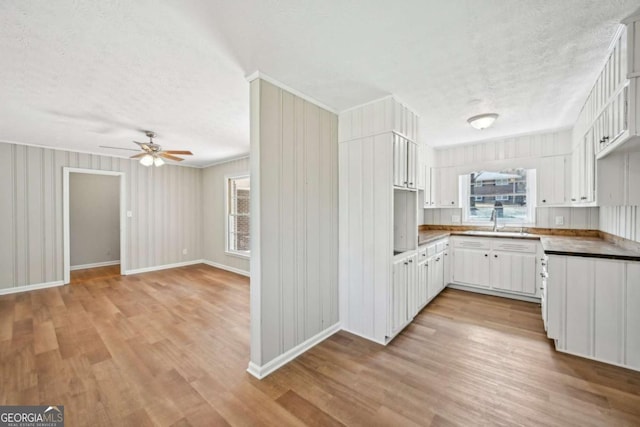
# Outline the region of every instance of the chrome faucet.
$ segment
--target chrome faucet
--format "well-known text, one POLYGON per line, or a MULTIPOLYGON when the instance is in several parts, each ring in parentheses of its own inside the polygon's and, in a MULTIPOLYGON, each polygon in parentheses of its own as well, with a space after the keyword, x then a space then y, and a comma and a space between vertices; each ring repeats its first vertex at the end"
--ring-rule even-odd
POLYGON ((493 232, 497 232, 498 230, 498 216, 497 211, 495 208, 492 210, 491 219, 490 219, 493 223, 493 232))

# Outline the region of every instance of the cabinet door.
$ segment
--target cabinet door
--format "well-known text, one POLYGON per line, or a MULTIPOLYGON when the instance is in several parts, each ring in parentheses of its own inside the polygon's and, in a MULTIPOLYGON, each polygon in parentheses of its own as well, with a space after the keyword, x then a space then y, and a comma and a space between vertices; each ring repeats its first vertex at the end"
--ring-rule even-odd
POLYGON ((565 331, 564 349, 569 352, 582 355, 592 356, 593 331, 592 327, 593 321, 594 264, 594 260, 590 258, 571 257, 567 258, 566 291, 566 303, 564 315, 565 331))
POLYGON ((390 336, 396 333, 403 324, 408 320, 407 299, 407 292, 409 265, 408 258, 398 260, 393 262, 393 277, 390 295, 389 306, 389 320, 388 335, 390 336))
POLYGON ((438 294, 440 290, 441 277, 439 265, 441 265, 440 254, 436 254, 429 259, 429 278, 427 291, 428 291, 427 297, 429 301, 438 294))
POLYGON ((594 321, 594 357, 601 360, 619 364, 624 363, 622 350, 624 339, 624 317, 625 309, 624 305, 625 269, 625 263, 617 261, 597 260, 595 264, 594 321))
POLYGON ((437 168, 433 170, 436 172, 432 178, 432 188, 435 188, 435 202, 438 207, 458 207, 459 204, 458 199, 458 176, 456 170, 452 168, 437 168))
POLYGON ((444 269, 443 278, 443 288, 447 286, 451 281, 451 273, 452 269, 451 268, 452 258, 450 255, 450 251, 448 248, 444 251, 443 256, 443 271, 444 269))
POLYGON ((585 137, 584 146, 584 165, 585 173, 584 177, 585 181, 584 186, 584 193, 581 197, 582 201, 589 202, 593 202, 595 199, 595 159, 594 146, 593 133, 589 132, 585 137))
POLYGON ((453 275, 453 281, 465 284, 486 287, 490 287, 490 272, 489 251, 485 249, 475 249, 457 248, 454 250, 453 275))
POLYGON ((417 272, 418 270, 418 310, 426 304, 428 299, 427 296, 428 279, 429 275, 429 269, 428 260, 424 259, 418 263, 417 272))
POLYGON ((408 292, 407 297, 407 303, 408 311, 406 320, 413 318, 417 313, 419 309, 419 283, 418 278, 417 255, 413 255, 407 258, 408 262, 407 285, 408 292))
POLYGON ((566 257, 562 256, 549 256, 547 263, 548 275, 546 287, 546 292, 547 336, 552 339, 561 339, 562 317, 564 302, 564 291, 566 284, 566 257))
POLYGON ((552 205, 560 205, 566 202, 565 198, 566 191, 565 187, 569 185, 566 179, 565 173, 566 165, 566 156, 556 156, 552 157, 545 157, 540 159, 539 169, 537 173, 539 190, 538 191, 539 206, 552 205))
POLYGON ((397 135, 393 135, 393 140, 394 148, 393 146, 394 160, 393 158, 394 166, 394 180, 393 185, 397 187, 406 187, 408 182, 407 179, 407 140, 397 135))
POLYGON ((426 208, 435 206, 434 205, 433 193, 432 186, 432 168, 428 166, 425 166, 424 177, 425 182, 424 183, 424 207, 426 208))
POLYGON ((491 282, 492 288, 500 290, 505 290, 532 295, 536 294, 536 258, 535 254, 523 254, 497 251, 493 251, 490 256, 491 264, 491 282))
POLYGON ((417 171, 417 144, 414 142, 406 140, 405 142, 407 149, 407 187, 413 189, 417 188, 417 178, 418 180, 417 171))
POLYGON ((640 275, 640 262, 629 262, 627 265, 625 312, 626 311, 625 364, 633 369, 640 370, 640 275))

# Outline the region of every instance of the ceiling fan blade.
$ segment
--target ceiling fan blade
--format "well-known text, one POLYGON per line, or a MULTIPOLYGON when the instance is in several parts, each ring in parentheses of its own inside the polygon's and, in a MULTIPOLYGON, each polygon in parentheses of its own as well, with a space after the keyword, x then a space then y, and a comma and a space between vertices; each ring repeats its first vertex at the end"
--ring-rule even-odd
POLYGON ((106 146, 98 146, 101 148, 115 149, 120 150, 136 151, 136 152, 140 150, 136 149, 134 149, 118 147, 106 146))
POLYGON ((147 155, 149 153, 143 153, 145 152, 134 155, 129 158, 134 159, 140 158, 147 155))
POLYGON ((144 150, 148 152, 152 151, 152 148, 148 145, 150 144, 145 143, 141 143, 136 141, 132 141, 137 144, 144 150))
POLYGON ((186 155, 192 155, 194 154, 190 151, 184 150, 166 150, 162 152, 165 153, 171 154, 186 155))
POLYGON ((165 152, 160 152, 158 155, 161 157, 171 160, 176 161, 182 161, 185 160, 179 157, 175 156, 174 156, 165 152))

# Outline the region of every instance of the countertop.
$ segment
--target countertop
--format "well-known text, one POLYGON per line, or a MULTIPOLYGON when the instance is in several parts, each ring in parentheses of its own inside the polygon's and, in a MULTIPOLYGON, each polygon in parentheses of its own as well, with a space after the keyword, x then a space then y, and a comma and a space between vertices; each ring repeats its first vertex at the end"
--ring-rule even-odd
POLYGON ((640 252, 624 248, 611 242, 598 238, 586 237, 548 236, 540 236, 541 241, 545 254, 552 255, 563 255, 589 257, 613 259, 636 261, 640 261, 640 252))
POLYGON ((614 259, 634 261, 640 261, 640 251, 625 248, 621 246, 598 237, 591 237, 537 234, 530 233, 520 237, 514 234, 504 235, 497 234, 492 236, 486 235, 469 233, 464 231, 452 230, 419 230, 418 245, 424 245, 432 242, 452 235, 472 237, 480 237, 540 239, 545 254, 552 255, 559 255, 614 259))

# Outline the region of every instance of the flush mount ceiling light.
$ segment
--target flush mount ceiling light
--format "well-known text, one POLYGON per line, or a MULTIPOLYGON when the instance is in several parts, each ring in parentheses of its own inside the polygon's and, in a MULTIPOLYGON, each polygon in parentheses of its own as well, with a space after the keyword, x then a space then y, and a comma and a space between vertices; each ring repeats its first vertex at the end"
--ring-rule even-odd
POLYGON ((491 126, 500 115, 493 113, 489 114, 483 114, 471 117, 467 120, 470 125, 476 129, 482 130, 491 126))

